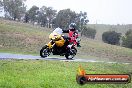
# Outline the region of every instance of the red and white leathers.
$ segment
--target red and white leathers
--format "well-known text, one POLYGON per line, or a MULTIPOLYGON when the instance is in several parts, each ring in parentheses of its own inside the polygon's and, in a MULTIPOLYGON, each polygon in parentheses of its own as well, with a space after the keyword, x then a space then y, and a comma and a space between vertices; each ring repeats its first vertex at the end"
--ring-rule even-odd
POLYGON ((69 42, 74 44, 77 45, 77 39, 79 35, 77 32, 69 30, 69 33, 68 34, 70 38, 71 38, 69 42))

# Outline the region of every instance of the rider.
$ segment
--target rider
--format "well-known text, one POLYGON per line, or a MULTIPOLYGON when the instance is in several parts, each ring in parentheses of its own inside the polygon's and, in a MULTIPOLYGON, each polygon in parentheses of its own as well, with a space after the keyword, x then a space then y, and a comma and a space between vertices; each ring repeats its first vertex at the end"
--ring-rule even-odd
POLYGON ((69 32, 67 33, 69 33, 69 37, 74 39, 71 39, 71 43, 72 41, 77 44, 77 47, 82 47, 80 45, 80 41, 78 31, 77 25, 75 23, 71 23, 69 26, 69 30, 68 28, 69 32))

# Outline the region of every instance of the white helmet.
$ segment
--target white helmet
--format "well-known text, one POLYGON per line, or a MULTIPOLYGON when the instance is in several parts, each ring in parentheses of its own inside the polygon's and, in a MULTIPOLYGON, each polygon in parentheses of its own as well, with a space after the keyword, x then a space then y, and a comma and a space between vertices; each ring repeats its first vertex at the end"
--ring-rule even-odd
POLYGON ((59 28, 57 28, 52 32, 55 32, 61 35, 63 33, 62 29, 58 27, 59 28))

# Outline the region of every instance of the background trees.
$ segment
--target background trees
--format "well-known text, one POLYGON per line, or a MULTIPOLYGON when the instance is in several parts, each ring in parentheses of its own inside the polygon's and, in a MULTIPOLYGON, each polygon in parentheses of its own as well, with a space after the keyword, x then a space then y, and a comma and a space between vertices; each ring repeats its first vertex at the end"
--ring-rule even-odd
POLYGON ((0 7, 3 6, 3 2, 1 0, 0 3, 0 7))
POLYGON ((102 35, 102 40, 106 43, 114 45, 119 44, 120 39, 121 35, 121 33, 118 33, 114 31, 106 31, 108 32, 104 32, 102 35))
POLYGON ((76 13, 75 12, 70 10, 71 9, 63 9, 65 10, 60 10, 57 15, 53 21, 55 27, 60 27, 64 29, 64 28, 68 27, 68 23, 69 25, 70 23, 75 21, 76 15, 76 13))
POLYGON ((79 29, 83 29, 83 26, 88 23, 87 17, 87 13, 85 12, 80 11, 80 13, 76 13, 76 12, 69 9, 60 10, 57 14, 57 10, 55 10, 51 7, 42 6, 41 8, 37 7, 38 6, 33 6, 28 10, 26 10, 26 7, 24 3, 27 0, 2 0, 4 1, 0 1, 0 6, 3 6, 4 8, 5 14, 5 18, 8 19, 21 21, 33 23, 33 24, 36 23, 42 26, 42 27, 46 27, 50 28, 59 27, 64 28, 64 29, 68 27, 68 26, 71 22, 75 22, 77 25, 79 29))
POLYGON ((40 8, 36 6, 32 6, 26 13, 24 19, 25 17, 24 21, 27 22, 33 22, 31 23, 37 22, 37 24, 41 25, 43 27, 48 27, 48 28, 52 27, 53 23, 53 19, 55 18, 56 14, 57 11, 55 10, 51 7, 42 6, 41 8, 40 8))
POLYGON ((39 7, 35 6, 32 6, 27 12, 25 16, 26 20, 28 17, 31 22, 36 22, 38 17, 39 7))
POLYGON ((102 40, 106 43, 114 45, 118 45, 119 44, 124 47, 131 48, 132 48, 132 31, 130 28, 125 34, 124 36, 121 36, 121 33, 118 33, 114 31, 108 31, 103 33, 102 36, 102 40))
POLYGON ((19 21, 24 14, 25 14, 26 8, 24 4, 25 0, 3 0, 3 3, 5 14, 6 12, 5 17, 11 18, 10 19, 14 20, 18 19, 19 21))
POLYGON ((87 13, 85 12, 80 11, 80 13, 76 13, 76 12, 69 9, 63 9, 65 10, 60 10, 57 15, 53 21, 53 22, 55 26, 56 27, 60 27, 64 29, 67 29, 69 24, 73 22, 77 24, 78 28, 78 30, 82 31, 80 30, 82 30, 84 25, 86 25, 89 21, 87 18, 87 13))
POLYGON ((42 27, 43 25, 44 27, 47 26, 49 28, 51 28, 53 24, 53 21, 56 16, 56 12, 58 12, 51 7, 42 6, 39 11, 39 17, 38 15, 39 19, 38 19, 42 27))
POLYGON ((89 21, 87 18, 87 12, 83 12, 81 10, 79 14, 77 14, 77 23, 79 26, 82 32, 83 29, 85 29, 84 25, 86 25, 89 21))
POLYGON ((125 36, 123 36, 122 41, 123 41, 122 45, 125 47, 130 48, 132 48, 132 30, 131 29, 129 30, 125 33, 125 36))

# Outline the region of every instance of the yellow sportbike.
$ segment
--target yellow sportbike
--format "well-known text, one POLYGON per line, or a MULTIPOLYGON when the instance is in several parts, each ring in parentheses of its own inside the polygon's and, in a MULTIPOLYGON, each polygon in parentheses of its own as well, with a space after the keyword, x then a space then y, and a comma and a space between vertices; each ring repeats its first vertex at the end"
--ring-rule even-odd
POLYGON ((62 36, 62 35, 55 32, 52 33, 49 35, 50 42, 43 47, 42 48, 40 51, 40 55, 43 59, 44 58, 48 56, 52 53, 54 55, 58 55, 67 57, 66 58, 66 59, 70 59, 74 58, 75 54, 76 56, 77 50, 75 47, 75 44, 68 41, 70 41, 70 38, 66 36, 62 36))

